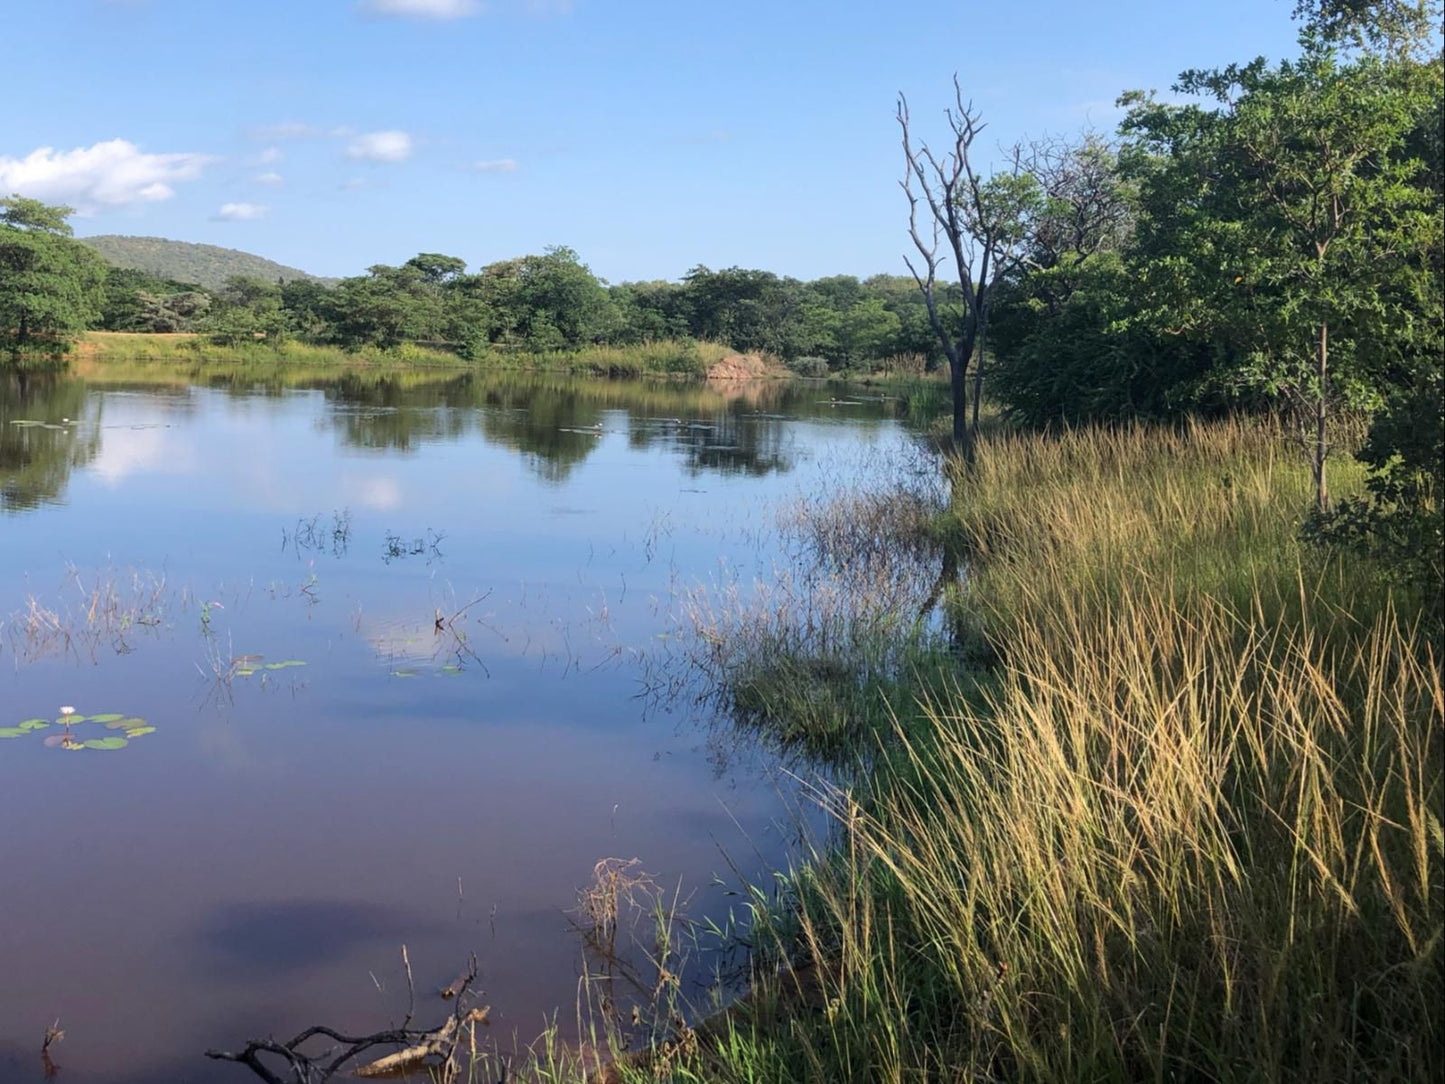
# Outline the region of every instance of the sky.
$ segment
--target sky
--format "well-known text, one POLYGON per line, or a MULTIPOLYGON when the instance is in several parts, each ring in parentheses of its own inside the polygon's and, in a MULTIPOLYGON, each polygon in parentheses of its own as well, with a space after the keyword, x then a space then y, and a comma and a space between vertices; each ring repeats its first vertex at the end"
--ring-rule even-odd
POLYGON ((146 234, 244 249, 320 275, 349 275, 425 251, 460 256, 473 266, 566 244, 609 281, 677 279, 695 265, 759 267, 806 279, 832 274, 902 273, 907 235, 895 101, 907 94, 917 135, 940 141, 954 73, 989 126, 979 140, 986 153, 1028 137, 1115 127, 1123 89, 1167 90, 1180 70, 1296 52, 1290 0, 1016 0, 1005 4, 958 0, 0 0, 9 106, 0 112, 0 189, 75 207, 77 234, 146 234))

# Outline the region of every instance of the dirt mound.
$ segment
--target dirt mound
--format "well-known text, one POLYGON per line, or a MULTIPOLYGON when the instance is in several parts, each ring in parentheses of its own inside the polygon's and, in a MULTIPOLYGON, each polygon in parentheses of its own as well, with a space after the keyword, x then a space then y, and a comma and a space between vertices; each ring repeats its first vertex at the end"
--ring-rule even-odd
POLYGON ((709 381, 729 381, 754 380, 778 375, 778 368, 756 353, 729 353, 708 367, 706 376, 709 381))

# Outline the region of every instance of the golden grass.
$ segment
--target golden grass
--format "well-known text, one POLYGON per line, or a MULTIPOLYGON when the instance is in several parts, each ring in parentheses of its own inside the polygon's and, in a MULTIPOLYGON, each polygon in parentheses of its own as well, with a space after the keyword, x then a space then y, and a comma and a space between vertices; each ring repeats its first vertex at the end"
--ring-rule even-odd
MULTIPOLYGON (((992 648, 1000 664, 987 676, 958 671, 950 691, 895 705, 898 720, 871 771, 845 788, 819 784, 820 798, 835 815, 835 835, 796 872, 785 908, 755 908, 756 967, 749 1010, 729 1015, 674 1080, 770 1081, 1077 1080, 1273 1081, 1434 1080, 1445 1068, 1442 1044, 1442 743, 1445 703, 1437 649, 1417 632, 1418 600, 1392 596, 1379 570, 1308 549, 1297 536, 1310 496, 1308 469, 1276 431, 1247 420, 1163 430, 1135 428, 987 439, 975 470, 955 477, 949 532, 972 557, 955 615, 992 648), (787 1008, 794 974, 822 977, 822 1011, 787 1008)), ((1336 493, 1360 484, 1356 466, 1332 463, 1336 493)))

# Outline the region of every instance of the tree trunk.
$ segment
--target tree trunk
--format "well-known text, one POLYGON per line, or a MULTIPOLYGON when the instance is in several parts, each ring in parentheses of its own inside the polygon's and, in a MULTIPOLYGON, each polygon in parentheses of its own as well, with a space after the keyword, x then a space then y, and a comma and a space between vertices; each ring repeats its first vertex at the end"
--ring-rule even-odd
POLYGON ((974 379, 971 426, 973 439, 976 440, 979 430, 979 417, 982 392, 984 355, 988 328, 988 315, 986 311, 980 319, 979 341, 974 379))
POLYGON ((956 446, 960 451, 965 463, 972 464, 974 460, 974 450, 973 433, 969 425, 966 357, 970 356, 958 350, 958 357, 950 358, 950 371, 953 406, 953 438, 956 446))
POLYGON ((1328 391, 1328 323, 1322 320, 1319 331, 1317 370, 1318 384, 1315 405, 1315 438, 1312 458, 1316 493, 1317 510, 1321 512, 1327 510, 1329 504, 1325 468, 1328 448, 1326 438, 1328 391))

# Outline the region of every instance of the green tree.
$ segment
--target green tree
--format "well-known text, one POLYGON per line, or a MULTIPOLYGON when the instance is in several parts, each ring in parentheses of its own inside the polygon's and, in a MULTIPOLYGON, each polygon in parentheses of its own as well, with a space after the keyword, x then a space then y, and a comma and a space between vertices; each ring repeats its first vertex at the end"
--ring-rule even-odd
POLYGON ((849 365, 886 357, 896 343, 901 324, 899 317, 888 310, 881 298, 866 298, 858 301, 841 314, 835 331, 840 359, 849 365))
POLYGON ((1343 64, 1330 49, 1315 44, 1298 60, 1271 68, 1261 59, 1246 66, 1184 73, 1177 89, 1214 98, 1217 108, 1165 105, 1135 96, 1124 130, 1139 139, 1135 161, 1142 183, 1142 226, 1155 313, 1164 326, 1233 344, 1235 363, 1225 377, 1284 401, 1298 421, 1313 473, 1318 508, 1329 506, 1325 467, 1331 444, 1330 420, 1341 407, 1373 409, 1382 403, 1384 361, 1399 330, 1411 326, 1428 274, 1427 259, 1440 227, 1430 192, 1418 183, 1424 165, 1407 153, 1407 140, 1438 92, 1424 66, 1388 64, 1371 55, 1343 64))
POLYGON ((406 262, 405 267, 418 271, 426 281, 433 285, 442 286, 464 274, 467 266, 465 260, 456 257, 433 253, 421 253, 406 262))
POLYGON ((283 293, 281 285, 255 276, 235 275, 230 277, 218 295, 218 305, 205 324, 214 341, 228 346, 263 340, 274 347, 285 339, 289 331, 288 322, 283 310, 283 293))
POLYGON ((370 346, 393 348, 405 342, 437 338, 441 332, 444 321, 442 292, 423 271, 413 266, 374 265, 366 275, 343 279, 329 296, 331 333, 339 343, 349 349, 370 346))
POLYGON ((1437 0, 1295 0, 1294 16, 1303 21, 1305 34, 1323 42, 1364 48, 1398 57, 1407 56, 1425 46, 1431 37, 1439 34, 1442 4, 1437 0))
POLYGON ((66 352, 75 338, 91 325, 100 312, 105 267, 100 257, 72 239, 67 219, 72 212, 69 207, 51 206, 18 195, 0 200, 0 347, 17 357, 29 353, 58 358, 66 352))

